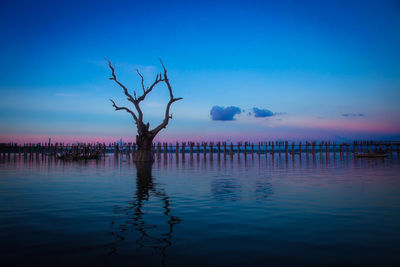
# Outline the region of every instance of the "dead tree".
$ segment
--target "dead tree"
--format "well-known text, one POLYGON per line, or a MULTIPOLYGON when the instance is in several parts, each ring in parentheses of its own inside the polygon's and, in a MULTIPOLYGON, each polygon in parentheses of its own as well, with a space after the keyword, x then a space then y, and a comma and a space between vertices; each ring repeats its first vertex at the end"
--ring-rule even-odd
POLYGON ((136 144, 138 149, 135 155, 134 162, 150 162, 155 161, 152 152, 152 143, 155 136, 164 128, 168 125, 169 119, 172 119, 172 112, 170 115, 170 108, 173 102, 183 99, 180 97, 174 98, 171 86, 167 76, 167 71, 162 61, 160 60, 163 69, 163 73, 157 74, 155 81, 148 87, 145 86, 143 77, 139 70, 136 70, 141 79, 141 86, 143 91, 143 95, 137 96, 136 92, 135 90, 132 97, 127 88, 120 82, 119 82, 115 73, 115 65, 113 66, 110 61, 106 59, 111 72, 112 77, 108 79, 115 81, 123 90, 127 98, 134 106, 136 110, 136 113, 126 107, 117 106, 113 100, 111 99, 112 104, 116 111, 123 110, 131 114, 137 126, 136 144), (170 99, 166 106, 165 115, 163 122, 152 130, 150 130, 150 123, 143 123, 143 113, 140 107, 140 104, 153 89, 158 84, 162 82, 166 84, 169 91, 170 99))

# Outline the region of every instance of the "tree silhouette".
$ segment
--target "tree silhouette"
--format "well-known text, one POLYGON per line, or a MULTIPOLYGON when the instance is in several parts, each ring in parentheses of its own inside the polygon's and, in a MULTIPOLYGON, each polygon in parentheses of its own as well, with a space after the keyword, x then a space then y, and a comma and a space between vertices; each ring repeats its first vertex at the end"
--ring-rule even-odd
POLYGON ((123 107, 117 106, 115 102, 111 99, 110 99, 116 111, 123 110, 131 114, 137 126, 136 144, 138 149, 135 155, 134 162, 143 162, 154 161, 154 157, 151 150, 154 137, 164 128, 168 125, 169 119, 172 119, 172 114, 169 113, 172 103, 182 99, 182 97, 174 98, 171 85, 167 76, 167 71, 162 61, 160 60, 163 69, 163 73, 157 74, 155 81, 148 87, 145 86, 143 77, 139 70, 136 70, 141 79, 141 86, 144 93, 138 97, 135 90, 133 96, 129 93, 127 88, 120 82, 119 82, 115 73, 115 68, 110 61, 106 59, 110 68, 112 76, 109 80, 114 80, 123 90, 128 99, 135 107, 137 114, 127 107, 123 107), (166 84, 169 91, 170 99, 166 106, 165 115, 163 122, 152 130, 150 130, 150 123, 143 123, 143 113, 140 107, 140 104, 153 89, 158 84, 162 82, 166 84))

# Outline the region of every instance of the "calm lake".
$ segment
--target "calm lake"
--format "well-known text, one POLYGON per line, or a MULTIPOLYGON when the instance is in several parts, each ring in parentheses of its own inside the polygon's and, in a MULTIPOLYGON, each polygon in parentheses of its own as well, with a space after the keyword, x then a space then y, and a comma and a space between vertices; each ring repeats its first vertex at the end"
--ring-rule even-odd
POLYGON ((78 162, 67 162, 39 157, 27 158, 12 155, 0 158, 0 266, 28 265, 33 266, 178 266, 243 266, 352 264, 375 265, 400 265, 400 161, 397 155, 386 159, 355 159, 349 154, 343 157, 330 155, 274 156, 243 155, 224 158, 196 156, 157 158, 154 164, 136 166, 131 160, 110 155, 98 161, 78 162))

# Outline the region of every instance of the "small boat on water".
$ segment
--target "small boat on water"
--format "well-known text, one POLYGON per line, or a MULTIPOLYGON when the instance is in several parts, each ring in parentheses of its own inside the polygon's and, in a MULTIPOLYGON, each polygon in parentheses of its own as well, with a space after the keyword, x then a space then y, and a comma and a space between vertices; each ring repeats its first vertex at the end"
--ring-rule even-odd
POLYGON ((354 156, 358 158, 384 158, 388 157, 388 154, 384 152, 383 153, 381 152, 370 152, 366 153, 355 153, 354 156))

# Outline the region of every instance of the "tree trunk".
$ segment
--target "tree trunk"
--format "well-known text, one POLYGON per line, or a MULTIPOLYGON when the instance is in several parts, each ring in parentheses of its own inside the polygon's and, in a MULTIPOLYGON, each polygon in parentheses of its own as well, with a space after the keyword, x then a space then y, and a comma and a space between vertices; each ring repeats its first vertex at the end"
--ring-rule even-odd
POLYGON ((135 154, 134 162, 152 162, 154 161, 154 157, 152 149, 152 144, 154 137, 154 136, 148 134, 144 134, 136 137, 136 142, 138 149, 135 154))

